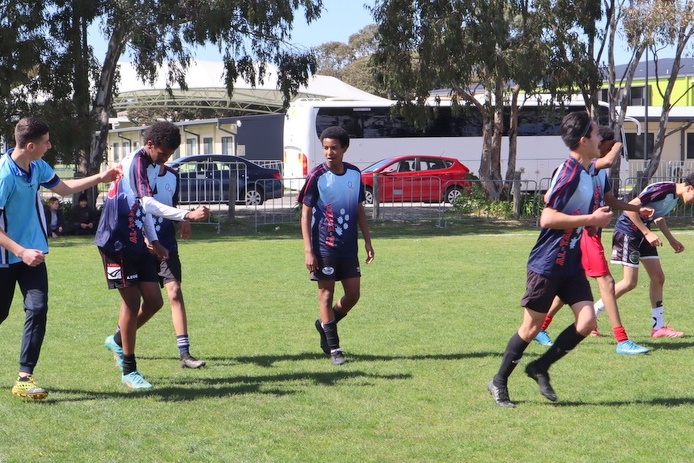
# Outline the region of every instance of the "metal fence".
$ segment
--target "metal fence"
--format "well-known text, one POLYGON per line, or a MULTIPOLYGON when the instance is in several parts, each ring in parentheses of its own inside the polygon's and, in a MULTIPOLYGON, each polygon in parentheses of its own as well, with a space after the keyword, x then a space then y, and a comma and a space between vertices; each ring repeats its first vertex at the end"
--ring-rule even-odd
MULTIPOLYGON (((509 182, 485 182, 478 180, 468 180, 462 187, 456 183, 443 181, 435 177, 424 177, 419 180, 419 185, 400 180, 372 185, 367 193, 368 202, 364 205, 369 220, 382 221, 428 221, 444 227, 449 223, 479 220, 519 220, 535 224, 544 205, 544 193, 549 185, 550 179, 543 179, 539 182, 520 180, 509 182), (457 197, 452 200, 448 194, 455 188, 457 197)), ((238 230, 258 231, 262 226, 296 223, 300 221, 300 206, 297 202, 298 190, 289 190, 286 186, 303 184, 304 178, 282 178, 284 188, 273 198, 264 198, 261 204, 246 204, 242 201, 234 201, 233 191, 237 191, 237 200, 242 195, 233 186, 235 177, 231 176, 231 184, 219 180, 195 179, 186 187, 186 199, 181 207, 193 209, 199 205, 208 206, 212 213, 210 219, 204 223, 215 227, 219 233, 225 223, 238 230)), ((614 180, 616 196, 624 200, 629 200, 628 194, 640 179, 635 177, 621 182, 614 180)), ((681 203, 667 217, 694 219, 694 206, 681 203)), ((274 180, 259 180, 245 183, 246 188, 261 191, 272 191, 274 180)), ((101 184, 97 201, 97 208, 101 205, 108 186, 101 184)), ((682 179, 666 176, 652 178, 650 183, 661 181, 678 181, 682 179)), ((43 193, 45 200, 54 194, 46 189, 43 193)), ((236 176, 235 181, 240 182, 242 176, 236 176)), ((72 202, 72 198, 58 198, 72 202)))

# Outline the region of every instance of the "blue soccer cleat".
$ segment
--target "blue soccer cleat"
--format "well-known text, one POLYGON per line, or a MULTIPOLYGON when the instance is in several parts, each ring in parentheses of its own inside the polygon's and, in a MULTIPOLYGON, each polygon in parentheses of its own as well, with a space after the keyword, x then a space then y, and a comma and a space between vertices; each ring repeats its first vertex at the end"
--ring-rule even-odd
POLYGON ((546 330, 541 330, 536 336, 534 339, 542 345, 545 346, 551 346, 554 344, 553 343, 546 330))
POLYGON ((618 343, 616 349, 616 354, 645 354, 651 351, 647 348, 639 345, 630 340, 626 340, 618 343))

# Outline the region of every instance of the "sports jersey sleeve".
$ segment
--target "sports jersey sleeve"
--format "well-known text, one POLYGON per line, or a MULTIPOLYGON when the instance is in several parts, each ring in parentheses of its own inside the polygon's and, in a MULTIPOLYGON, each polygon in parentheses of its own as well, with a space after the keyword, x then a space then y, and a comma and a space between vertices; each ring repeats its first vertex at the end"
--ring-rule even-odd
POLYGON ((551 190, 547 202, 547 206, 562 212, 575 191, 580 180, 580 173, 572 163, 567 161, 562 164, 557 171, 553 180, 551 190))
POLYGON ((297 201, 300 203, 310 207, 315 207, 319 194, 318 184, 319 172, 316 168, 308 176, 304 185, 298 196, 297 201))
POLYGON ((38 160, 34 166, 37 169, 39 177, 39 182, 42 187, 49 189, 51 189, 58 185, 62 181, 59 177, 48 163, 42 160, 38 160))
POLYGON ((659 201, 665 198, 669 195, 676 195, 676 185, 672 182, 660 182, 648 186, 640 193, 638 197, 642 204, 645 205, 659 201))

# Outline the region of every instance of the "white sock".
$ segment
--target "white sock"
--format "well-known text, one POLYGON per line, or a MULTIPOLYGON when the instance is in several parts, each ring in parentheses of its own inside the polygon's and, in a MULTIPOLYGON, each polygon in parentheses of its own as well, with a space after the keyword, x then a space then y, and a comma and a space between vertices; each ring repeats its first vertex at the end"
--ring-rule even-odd
POLYGON ((601 312, 605 310, 605 306, 602 300, 603 299, 601 299, 594 303, 594 308, 596 319, 600 314, 601 312))
POLYGON ((658 329, 663 327, 664 325, 664 308, 661 306, 651 309, 652 311, 653 325, 653 329, 658 329))

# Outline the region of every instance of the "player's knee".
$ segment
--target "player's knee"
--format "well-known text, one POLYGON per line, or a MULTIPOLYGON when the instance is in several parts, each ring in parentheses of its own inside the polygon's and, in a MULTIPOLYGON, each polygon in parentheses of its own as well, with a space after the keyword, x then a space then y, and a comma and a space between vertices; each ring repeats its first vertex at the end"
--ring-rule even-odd
POLYGON ((651 283, 661 287, 663 287, 665 283, 665 277, 664 273, 660 272, 658 272, 651 276, 651 283))

